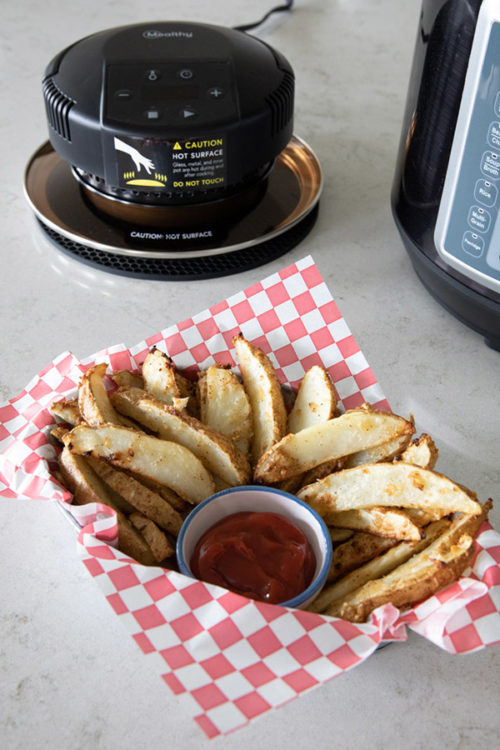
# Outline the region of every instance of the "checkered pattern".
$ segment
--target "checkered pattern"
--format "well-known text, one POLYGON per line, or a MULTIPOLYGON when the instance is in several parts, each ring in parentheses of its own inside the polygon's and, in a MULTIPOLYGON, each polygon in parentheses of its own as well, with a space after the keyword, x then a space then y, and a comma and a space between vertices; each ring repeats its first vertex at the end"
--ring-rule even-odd
POLYGON ((271 356, 281 382, 296 386, 308 368, 317 363, 327 367, 345 410, 366 401, 388 410, 388 403, 310 256, 190 319, 170 327, 129 350, 120 345, 100 352, 81 363, 70 353, 64 353, 30 382, 21 394, 0 409, 0 496, 60 500, 82 528, 77 539, 83 562, 147 658, 173 692, 178 695, 208 738, 230 731, 363 662, 383 640, 405 640, 407 626, 454 654, 472 651, 500 641, 500 536, 485 523, 477 542, 478 553, 470 574, 403 616, 391 604, 377 610, 366 625, 355 625, 333 618, 256 602, 164 569, 141 566, 116 549, 116 522, 113 513, 103 505, 71 506, 69 494, 51 477, 50 470, 56 452, 47 439, 47 428, 54 422, 48 408, 54 400, 73 396, 82 373, 95 361, 107 361, 112 369, 139 370, 148 350, 154 345, 170 354, 179 367, 197 370, 215 361, 234 365, 232 338, 239 331, 271 356))

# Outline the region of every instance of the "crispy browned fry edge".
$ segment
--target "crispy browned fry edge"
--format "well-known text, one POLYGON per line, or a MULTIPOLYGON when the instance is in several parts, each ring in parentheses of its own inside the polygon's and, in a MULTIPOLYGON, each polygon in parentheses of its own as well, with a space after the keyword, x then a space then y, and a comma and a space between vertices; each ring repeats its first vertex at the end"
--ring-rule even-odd
POLYGON ((250 477, 250 464, 244 455, 228 437, 204 424, 200 421, 160 401, 150 394, 139 389, 123 387, 117 390, 111 397, 113 404, 119 412, 131 417, 157 433, 160 438, 173 441, 184 446, 200 459, 208 469, 231 485, 246 484, 250 477))
POLYGON ((367 533, 360 532, 355 534, 345 542, 338 545, 332 552, 332 562, 328 576, 327 581, 331 583, 346 575, 350 572, 398 543, 397 540, 389 539, 375 536, 367 533))
POLYGON ((70 399, 68 400, 63 400, 55 402, 50 406, 51 413, 63 420, 69 424, 75 426, 82 420, 78 404, 78 399, 70 399))
POLYGON ((450 512, 462 512, 476 514, 481 511, 481 507, 471 492, 458 485, 449 478, 432 470, 401 462, 393 463, 382 462, 342 470, 302 489, 298 494, 299 498, 307 502, 323 517, 332 512, 376 505, 395 507, 430 509, 439 508, 450 512))
POLYGON ((233 338, 233 344, 235 348, 244 387, 249 397, 252 409, 253 429, 252 459, 254 464, 276 442, 282 438, 286 431, 287 415, 280 383, 270 360, 264 352, 246 340, 241 333, 233 338), (260 409, 263 403, 267 410, 266 415, 260 415, 260 409), (259 372, 256 378, 255 367, 259 372))
POLYGON ((132 524, 144 538, 150 548, 155 559, 159 563, 173 555, 175 551, 165 534, 155 523, 138 512, 130 514, 129 519, 132 524))
POLYGON ((420 466, 427 469, 434 469, 438 458, 438 450, 432 438, 428 434, 424 433, 410 442, 407 448, 398 456, 393 460, 398 461, 398 460, 420 466))
POLYGON ((88 457, 89 464, 98 476, 108 485, 122 496, 132 506, 144 516, 175 535, 179 533, 183 520, 180 514, 162 497, 131 476, 98 459, 88 457))
POLYGON ((82 377, 80 380, 78 391, 78 404, 80 413, 84 421, 91 426, 95 426, 107 423, 123 424, 122 420, 113 407, 111 403, 103 381, 106 373, 107 367, 106 363, 100 363, 90 368, 82 377))
POLYGON ((125 553, 144 565, 151 565, 156 562, 148 545, 141 535, 136 531, 125 516, 117 506, 101 479, 96 475, 83 457, 72 454, 64 447, 59 457, 59 466, 66 487, 73 495, 75 504, 82 505, 95 502, 104 504, 113 509, 117 515, 118 533, 118 546, 125 553))
POLYGON ((307 471, 328 461, 335 460, 406 434, 414 434, 414 425, 398 415, 371 408, 358 408, 350 410, 339 416, 325 422, 320 422, 297 433, 289 433, 262 455, 254 469, 254 478, 260 483, 274 483, 307 471))
POLYGON ((428 598, 457 579, 470 564, 474 553, 474 540, 479 528, 488 515, 491 505, 491 500, 484 504, 480 514, 473 516, 464 514, 453 521, 448 529, 421 552, 414 555, 407 561, 382 578, 370 581, 341 601, 336 602, 327 610, 327 614, 354 622, 364 622, 372 611, 378 607, 389 602, 400 609, 404 610, 428 598))
POLYGON ((314 612, 325 612, 331 615, 334 606, 348 598, 351 593, 356 591, 367 582, 385 575, 406 561, 416 553, 422 550, 449 527, 451 522, 447 519, 443 519, 430 525, 426 531, 426 537, 418 542, 402 542, 395 544, 358 567, 353 568, 349 573, 326 586, 312 603, 308 609, 314 612))
POLYGON ((374 506, 369 508, 364 508, 328 513, 324 520, 330 526, 362 531, 379 536, 391 538, 396 540, 417 541, 423 536, 420 526, 414 522, 404 510, 397 508, 391 508, 380 506, 374 506))
POLYGON ((163 440, 133 429, 112 424, 108 424, 97 427, 91 427, 82 424, 75 427, 64 437, 65 444, 72 453, 103 459, 120 468, 151 479, 171 488, 188 502, 196 504, 210 496, 215 491, 212 477, 203 464, 191 451, 178 443, 163 440))

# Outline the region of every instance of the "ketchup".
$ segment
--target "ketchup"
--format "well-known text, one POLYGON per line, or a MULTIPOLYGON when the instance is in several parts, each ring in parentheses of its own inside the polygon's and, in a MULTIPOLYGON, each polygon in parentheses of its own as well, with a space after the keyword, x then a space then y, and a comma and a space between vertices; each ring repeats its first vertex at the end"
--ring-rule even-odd
POLYGON ((285 602, 295 597, 309 586, 316 568, 316 560, 310 544, 303 532, 295 525, 279 514, 267 512, 240 512, 230 515, 213 525, 199 540, 190 561, 190 568, 195 577, 206 582, 216 584, 252 599, 273 603, 285 602))

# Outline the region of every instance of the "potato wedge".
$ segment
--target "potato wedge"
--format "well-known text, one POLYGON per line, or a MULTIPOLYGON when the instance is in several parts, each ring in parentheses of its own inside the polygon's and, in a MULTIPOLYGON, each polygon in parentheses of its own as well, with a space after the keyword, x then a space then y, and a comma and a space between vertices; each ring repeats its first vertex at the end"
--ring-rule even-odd
POLYGON ((80 414, 87 424, 91 426, 96 426, 108 423, 123 424, 122 420, 113 407, 111 403, 106 389, 103 382, 107 367, 106 363, 100 363, 89 369, 80 380, 78 392, 78 402, 80 414))
POLYGON ((78 399, 72 399, 70 400, 64 400, 53 403, 50 408, 51 413, 62 420, 73 426, 79 424, 82 420, 78 404, 78 399))
POLYGON ((336 581, 358 567, 396 545, 397 541, 372 535, 364 532, 353 533, 351 538, 340 544, 333 550, 331 567, 327 579, 328 582, 336 581))
POLYGON ((350 572, 324 588, 308 609, 314 612, 325 612, 333 615, 333 608, 337 602, 341 602, 352 593, 369 581, 380 578, 393 570, 429 545, 452 524, 449 520, 443 520, 430 525, 426 531, 426 537, 418 542, 401 542, 393 546, 357 567, 352 568, 350 572))
MULTIPOLYGON (((271 362, 262 350, 254 346, 241 335, 233 337, 233 342, 244 386, 249 398, 252 412, 253 429, 252 460, 254 465, 266 451, 283 437, 286 431, 287 415, 281 387, 271 362)), ((284 477, 280 477, 272 481, 278 481, 284 477)))
POLYGON ((160 439, 132 429, 111 424, 107 424, 97 427, 89 427, 85 425, 77 425, 64 437, 65 444, 71 452, 81 455, 88 455, 108 461, 113 465, 136 473, 173 489, 176 493, 189 502, 197 504, 215 492, 213 479, 200 460, 190 451, 180 444, 160 439))
POLYGON ((300 383, 295 402, 288 416, 288 433, 296 433, 319 422, 324 422, 334 417, 337 404, 337 396, 331 380, 326 370, 316 364, 305 373, 300 383))
POLYGON ((306 471, 327 461, 331 461, 394 439, 399 436, 414 433, 414 426, 405 419, 394 414, 373 409, 368 410, 359 408, 347 412, 326 422, 320 423, 294 434, 288 434, 271 448, 262 456, 254 470, 254 480, 264 483, 274 483, 306 471))
POLYGON ((304 488, 298 493, 298 497, 308 503, 322 516, 334 512, 374 506, 431 509, 435 508, 446 509, 447 513, 462 512, 474 515, 481 512, 481 505, 461 487, 447 477, 436 472, 400 462, 369 464, 354 468, 342 470, 304 488))
POLYGON ((129 516, 129 520, 144 538, 151 550, 155 560, 159 563, 175 554, 175 550, 170 543, 165 534, 155 523, 138 512, 134 512, 129 516))
POLYGON ((206 370, 200 373, 198 384, 198 395, 200 407, 200 420, 206 425, 220 432, 233 440, 244 455, 249 456, 252 436, 252 414, 248 396, 242 384, 234 373, 227 368, 213 365, 206 370))
POLYGON ((112 402, 119 412, 134 419, 159 435, 162 439, 176 442, 186 447, 203 462, 208 469, 232 486, 248 483, 250 476, 250 467, 246 458, 236 447, 230 439, 186 414, 177 412, 174 408, 160 401, 144 391, 132 388, 120 388, 112 396, 112 402))
POLYGON ((142 374, 144 382, 144 389, 159 400, 171 405, 174 398, 180 398, 182 395, 176 381, 174 364, 168 355, 156 348, 152 348, 148 353, 143 363, 142 370, 142 374))
POLYGON ((175 492, 170 488, 155 481, 150 478, 143 475, 134 475, 134 472, 126 471, 125 473, 131 476, 165 500, 172 508, 181 513, 187 512, 191 509, 190 504, 184 500, 175 492))
POLYGON ((407 513, 398 508, 390 508, 379 506, 364 508, 328 513, 324 520, 330 526, 361 531, 378 536, 391 538, 395 540, 418 541, 422 536, 421 527, 413 522, 407 513))
POLYGON ((333 544, 340 544, 346 541, 353 536, 355 532, 348 529, 340 529, 329 527, 328 531, 333 544))
POLYGON ((118 545, 121 551, 145 565, 151 565, 155 563, 155 559, 149 545, 131 524, 115 503, 110 493, 102 481, 94 472, 84 457, 71 453, 66 446, 59 455, 59 466, 64 480, 64 484, 73 495, 75 504, 82 505, 95 502, 104 504, 113 509, 117 515, 118 533, 118 545))
POLYGON ((166 500, 131 476, 103 461, 89 457, 88 462, 96 474, 101 478, 104 483, 122 496, 135 510, 175 536, 179 533, 183 520, 181 516, 166 500))
POLYGON ((333 603, 327 610, 327 614, 354 622, 364 622, 372 611, 378 607, 389 602, 403 610, 426 599, 458 578, 468 566, 474 553, 474 538, 480 526, 487 516, 490 505, 486 503, 479 514, 472 516, 464 513, 452 521, 448 529, 438 536, 432 543, 384 576, 368 582, 345 597, 333 603))
POLYGON ((373 447, 366 450, 359 451, 347 457, 345 460, 344 468, 352 468, 363 464, 380 462, 382 461, 397 460, 397 457, 409 446, 412 435, 410 433, 401 435, 392 440, 373 447))
POLYGON ((432 438, 428 434, 424 433, 412 441, 399 457, 398 455, 394 460, 396 461, 400 460, 406 463, 414 464, 427 469, 433 469, 437 461, 438 455, 438 450, 432 438))
POLYGON ((111 377, 118 387, 123 386, 130 386, 144 388, 144 381, 141 375, 132 372, 127 370, 117 370, 112 373, 111 377))

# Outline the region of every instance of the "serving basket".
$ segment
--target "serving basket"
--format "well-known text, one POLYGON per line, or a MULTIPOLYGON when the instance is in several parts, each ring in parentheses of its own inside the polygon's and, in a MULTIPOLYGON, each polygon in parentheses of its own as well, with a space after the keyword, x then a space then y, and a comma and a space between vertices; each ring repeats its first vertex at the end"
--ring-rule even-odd
POLYGON ((0 408, 0 497, 44 500, 63 508, 77 526, 77 549, 86 568, 154 670, 177 696, 208 738, 227 733, 360 664, 385 642, 406 640, 409 628, 451 654, 463 654, 500 642, 500 536, 487 521, 480 527, 472 566, 456 582, 403 614, 390 604, 375 610, 365 624, 355 624, 328 616, 257 602, 170 570, 141 565, 116 548, 117 528, 115 513, 103 505, 73 506, 70 495, 53 476, 58 451, 49 433, 55 421, 49 406, 56 400, 74 397, 82 374, 97 362, 107 362, 110 372, 121 369, 138 372, 149 350, 154 346, 169 354, 177 366, 191 375, 215 362, 236 367, 232 338, 238 332, 269 355, 281 383, 296 389, 306 370, 316 364, 325 366, 336 388, 342 411, 367 403, 386 411, 391 407, 312 258, 307 256, 194 316, 166 328, 131 348, 117 344, 80 361, 69 351, 59 355, 28 383, 23 391, 0 408))

